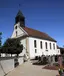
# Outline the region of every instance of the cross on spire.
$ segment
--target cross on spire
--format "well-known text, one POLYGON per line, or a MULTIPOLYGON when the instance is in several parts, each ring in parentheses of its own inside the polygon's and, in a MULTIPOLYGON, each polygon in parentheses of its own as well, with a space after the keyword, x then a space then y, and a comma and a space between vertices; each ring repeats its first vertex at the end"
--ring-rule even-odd
POLYGON ((19 9, 21 6, 21 4, 19 4, 19 9))

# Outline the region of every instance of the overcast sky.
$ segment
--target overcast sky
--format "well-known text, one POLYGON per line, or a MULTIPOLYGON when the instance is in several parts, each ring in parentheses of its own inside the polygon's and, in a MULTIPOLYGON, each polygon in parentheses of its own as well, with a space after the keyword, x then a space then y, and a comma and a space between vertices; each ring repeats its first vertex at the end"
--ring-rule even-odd
POLYGON ((13 30, 15 22, 15 17, 19 9, 20 9, 25 17, 25 24, 26 26, 31 28, 36 29, 38 30, 46 33, 56 40, 58 45, 61 46, 63 46, 64 44, 64 0, 0 0, 0 32, 2 32, 2 38, 3 44, 7 38, 11 37, 13 30), (21 5, 19 8, 19 4, 21 5))

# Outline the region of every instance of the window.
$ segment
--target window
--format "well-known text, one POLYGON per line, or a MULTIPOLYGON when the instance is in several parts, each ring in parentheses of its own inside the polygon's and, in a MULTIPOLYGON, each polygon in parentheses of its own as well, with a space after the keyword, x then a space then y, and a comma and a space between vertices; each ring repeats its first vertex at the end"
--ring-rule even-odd
POLYGON ((15 29, 17 29, 17 26, 15 26, 15 29))
POLYGON ((17 30, 16 32, 16 38, 17 36, 17 30))
POLYGON ((45 44, 46 50, 48 48, 47 45, 47 41, 45 44))
POLYGON ((50 44, 50 50, 51 48, 51 42, 50 44))
POLYGON ((37 53, 37 49, 35 49, 35 53, 37 53))
POLYGON ((40 47, 42 50, 42 41, 40 41, 40 47))
POLYGON ((34 46, 36 49, 36 40, 34 40, 34 46))
POLYGON ((53 49, 55 49, 55 44, 53 44, 53 49))

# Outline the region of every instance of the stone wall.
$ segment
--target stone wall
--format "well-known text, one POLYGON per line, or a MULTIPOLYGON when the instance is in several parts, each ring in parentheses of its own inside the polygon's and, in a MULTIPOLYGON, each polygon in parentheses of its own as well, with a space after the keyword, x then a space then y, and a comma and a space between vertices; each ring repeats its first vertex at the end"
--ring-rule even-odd
MULTIPOLYGON (((0 58, 0 76, 3 76, 8 73, 14 69, 14 64, 15 62, 14 61, 15 57, 10 58, 12 57, 5 57, 7 58, 3 57, 5 58, 0 58)), ((18 57, 18 59, 19 65, 23 63, 23 57, 18 57)))

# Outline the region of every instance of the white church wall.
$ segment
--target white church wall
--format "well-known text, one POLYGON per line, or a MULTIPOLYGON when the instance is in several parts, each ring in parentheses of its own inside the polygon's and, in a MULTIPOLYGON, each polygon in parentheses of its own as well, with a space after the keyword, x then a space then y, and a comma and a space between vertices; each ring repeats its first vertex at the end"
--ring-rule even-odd
MULTIPOLYGON (((27 34, 22 28, 21 26, 20 28, 20 23, 19 22, 14 26, 14 30, 12 35, 11 38, 17 38, 21 36, 25 36, 23 35, 27 34), (17 37, 16 34, 16 30, 17 32, 17 37), (17 25, 17 29, 15 28, 17 25)), ((21 39, 20 41, 22 45, 23 43, 23 49, 21 53, 20 52, 19 56, 23 56, 26 52, 26 39, 21 39)))
MULTIPOLYGON (((24 56, 22 55, 26 54, 27 50, 29 53, 31 59, 31 57, 34 58, 36 56, 41 56, 42 54, 45 55, 54 55, 59 54, 59 50, 57 50, 57 47, 56 42, 54 42, 46 40, 36 38, 30 37, 26 37, 28 38, 21 39, 20 43, 21 42, 22 45, 23 43, 23 48, 22 53, 19 54, 19 56, 24 56), (34 48, 34 40, 36 40, 37 44, 37 48, 34 48), (48 49, 45 48, 45 42, 47 42, 48 49), (42 50, 40 47, 40 41, 42 41, 42 50), (53 44, 55 45, 55 49, 53 49, 53 44), (51 47, 52 49, 50 49, 50 44, 51 42, 51 47), (35 49, 37 52, 38 53, 35 53, 35 49), (48 50, 48 51, 47 52, 47 50, 48 50)), ((14 26, 14 30, 12 35, 11 38, 15 38, 26 35, 27 34, 22 28, 21 26, 20 28, 20 23, 19 22, 14 26), (17 29, 16 28, 17 25, 17 29), (17 34, 16 33, 17 30, 17 34)))
POLYGON ((15 38, 25 35, 25 33, 23 29, 19 26, 21 24, 19 23, 14 26, 14 30, 12 35, 11 38, 15 38), (17 29, 15 28, 17 25, 17 29), (17 31, 17 36, 16 34, 17 31))
POLYGON ((60 55, 60 49, 57 49, 57 55, 60 55))
POLYGON ((27 38, 23 39, 20 41, 23 46, 23 50, 22 51, 19 55, 20 56, 24 56, 22 55, 26 54, 26 48, 27 50, 26 45, 26 39, 27 38))
POLYGON ((30 52, 29 47, 29 37, 26 37, 26 55, 28 59, 30 57, 30 53, 29 55, 30 52))
POLYGON ((29 37, 29 46, 30 54, 30 58, 34 58, 36 56, 41 56, 42 54, 45 55, 56 55, 61 53, 57 52, 57 47, 56 42, 54 42, 46 40, 39 39, 37 38, 29 37), (37 43, 37 47, 35 48, 34 45, 34 41, 35 39, 37 43), (45 42, 47 42, 48 49, 45 48, 45 42), (40 47, 40 41, 42 41, 42 50, 40 47), (53 48, 53 44, 55 44, 55 49, 53 48), (35 49, 37 50, 37 53, 35 53, 35 49), (50 47, 50 42, 51 44, 51 50, 50 47), (47 50, 49 51, 46 51, 47 50))
POLYGON ((11 38, 15 38, 16 37, 16 33, 15 26, 19 26, 19 23, 14 26, 14 30, 12 34, 11 38))

